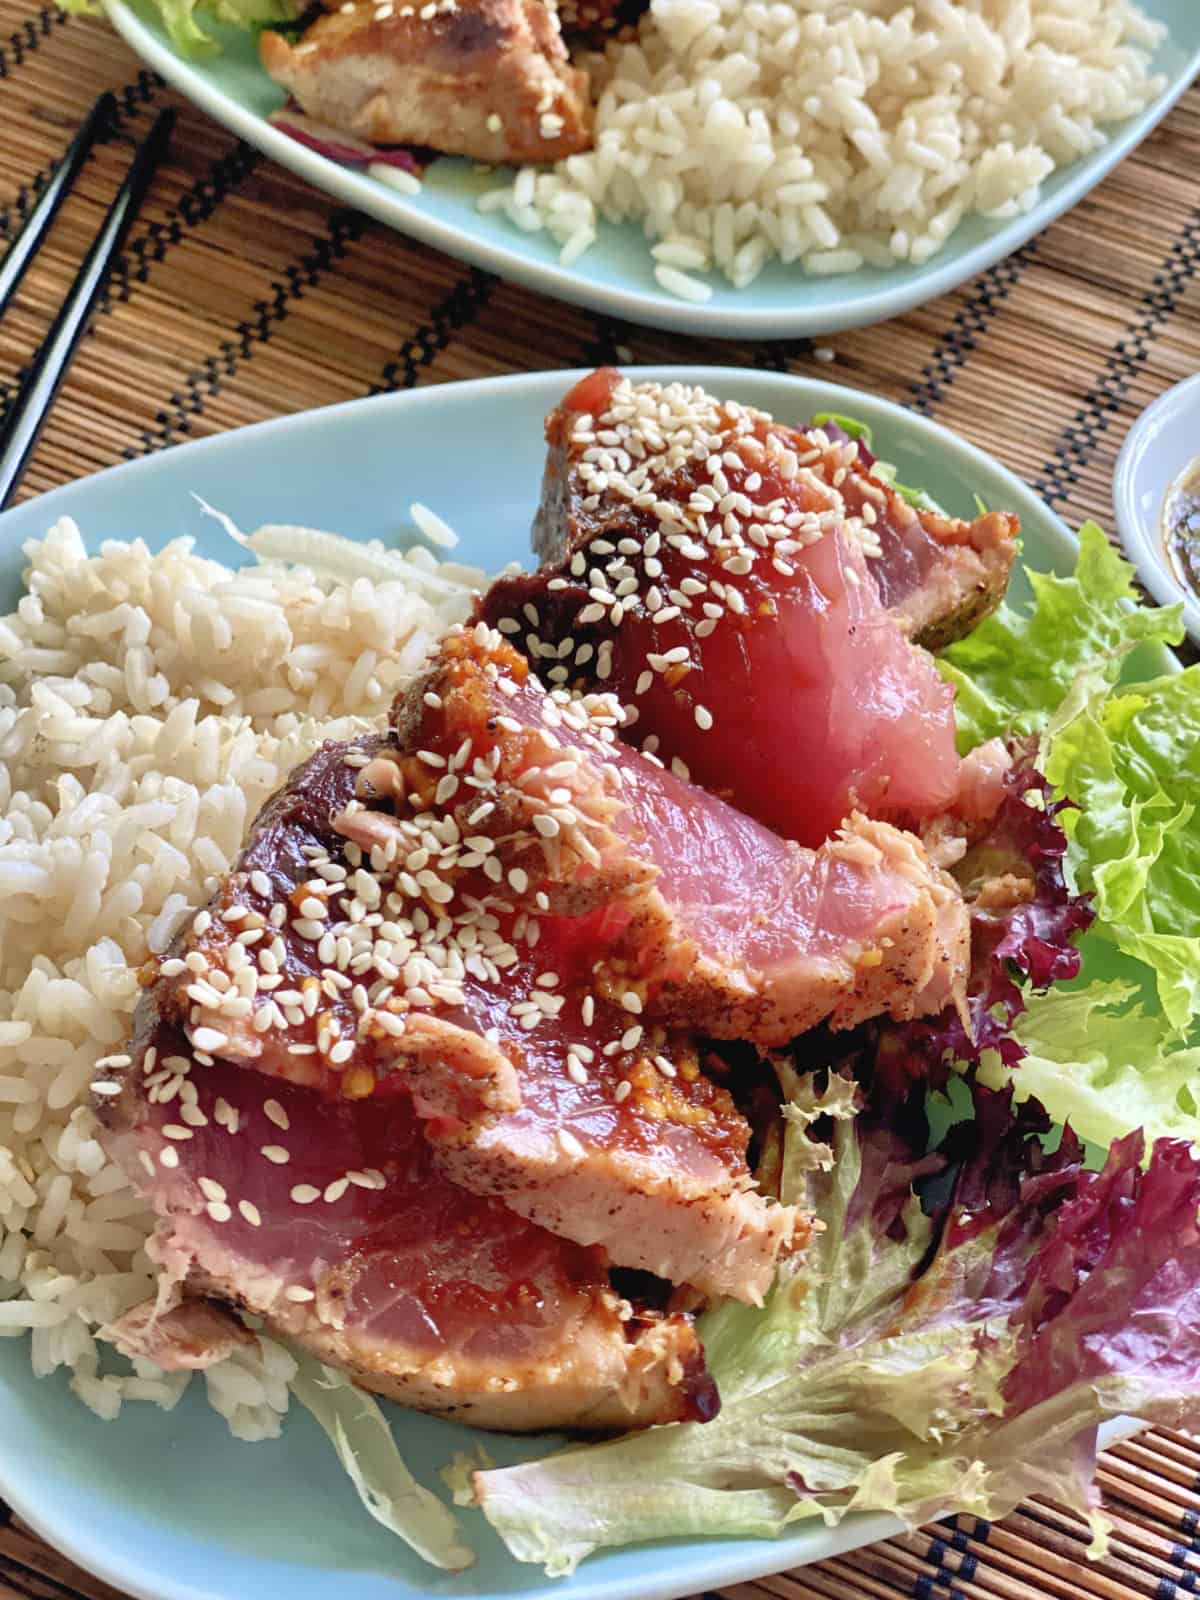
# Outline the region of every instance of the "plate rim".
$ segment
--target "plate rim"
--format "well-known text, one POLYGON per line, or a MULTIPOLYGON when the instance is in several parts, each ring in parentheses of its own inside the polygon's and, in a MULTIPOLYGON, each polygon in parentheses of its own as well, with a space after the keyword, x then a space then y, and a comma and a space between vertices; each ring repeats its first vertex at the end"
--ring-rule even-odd
MULTIPOLYGON (((511 395, 554 385, 564 391, 593 367, 514 374, 427 385, 410 390, 356 398, 224 431, 107 468, 43 493, 0 514, 0 534, 45 515, 46 526, 59 515, 58 503, 98 480, 136 484, 139 475, 154 467, 179 479, 180 498, 186 496, 189 463, 223 451, 244 435, 243 449, 267 435, 297 434, 370 411, 380 413, 425 405, 453 405, 485 395, 511 395)), ((914 431, 935 444, 948 437, 967 465, 979 464, 1001 480, 1020 516, 1032 509, 1064 554, 1079 543, 1062 518, 1007 466, 942 423, 878 395, 800 373, 779 373, 744 367, 671 363, 621 368, 635 379, 700 383, 710 387, 741 383, 830 401, 834 410, 861 398, 899 428, 914 431)), ((241 1600, 238 1595, 139 1567, 136 1557, 113 1550, 95 1528, 59 1519, 31 1483, 28 1489, 0 1452, 0 1494, 45 1541, 106 1582, 142 1600, 241 1600)), ((640 1581, 621 1600, 672 1600, 695 1593, 697 1584, 710 1588, 750 1581, 797 1565, 797 1554, 786 1550, 787 1541, 763 1540, 722 1555, 723 1541, 714 1541, 702 1576, 672 1577, 669 1571, 640 1581)), ((829 1543, 815 1561, 903 1532, 903 1523, 881 1512, 827 1531, 829 1543)), ((615 1600, 612 1574, 589 1582, 586 1566, 569 1592, 570 1600, 615 1600)), ((1163 670, 1179 670, 1178 660, 1163 649, 1163 670)), ((129 538, 145 535, 145 529, 130 528, 129 538)), ((480 1591, 475 1600, 486 1600, 491 1591, 480 1591)))
MULTIPOLYGON (((411 405, 447 403, 446 396, 472 397, 486 392, 513 393, 560 381, 564 391, 596 369, 595 364, 576 367, 501 374, 462 380, 433 381, 410 389, 358 396, 323 406, 307 408, 217 432, 111 465, 53 488, 0 512, 0 534, 16 517, 28 518, 34 506, 53 506, 59 498, 77 493, 79 485, 144 471, 162 462, 195 461, 228 447, 231 440, 258 439, 288 431, 303 432, 355 411, 401 409, 411 405)), ((1009 467, 941 421, 865 389, 800 372, 781 372, 722 363, 671 363, 621 364, 614 369, 636 381, 687 382, 708 388, 741 380, 770 388, 791 386, 823 392, 835 405, 838 396, 864 399, 903 426, 947 437, 978 466, 1005 479, 1005 490, 1054 526, 1056 536, 1075 546, 1079 542, 1063 518, 1009 467)))
MULTIPOLYGON (((610 287, 555 261, 537 262, 511 246, 484 239, 429 214, 407 198, 303 146, 212 83, 187 60, 159 38, 128 0, 99 0, 112 25, 136 55, 209 116, 320 191, 439 251, 525 288, 590 311, 663 330, 699 336, 768 340, 832 336, 901 316, 944 295, 1013 254, 1089 194, 1160 125, 1200 72, 1200 42, 1194 47, 1164 89, 1143 111, 1124 122, 1103 147, 1072 164, 1060 189, 967 250, 922 265, 913 284, 856 296, 848 312, 792 312, 689 303, 658 290, 610 287)), ((795 280, 800 291, 807 280, 802 273, 795 280)))

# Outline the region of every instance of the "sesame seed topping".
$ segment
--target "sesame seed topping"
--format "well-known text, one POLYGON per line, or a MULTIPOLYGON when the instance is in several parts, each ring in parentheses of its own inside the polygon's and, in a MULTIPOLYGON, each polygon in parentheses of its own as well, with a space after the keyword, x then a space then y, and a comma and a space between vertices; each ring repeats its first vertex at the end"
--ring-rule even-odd
POLYGON ((271 1122, 284 1131, 288 1131, 290 1124, 288 1114, 280 1103, 275 1098, 270 1098, 264 1102, 263 1108, 264 1113, 271 1122))
POLYGON ((313 1203, 321 1198, 321 1190, 310 1184, 301 1184, 293 1187, 290 1192, 290 1198, 296 1205, 307 1205, 313 1203))
POLYGON ((192 1033, 192 1042, 197 1050, 209 1052, 219 1050, 226 1046, 228 1042, 228 1037, 225 1033, 210 1027, 199 1027, 192 1033))
POLYGON ((557 1131, 557 1138, 560 1146, 566 1155, 577 1161, 583 1161, 586 1156, 584 1147, 579 1140, 570 1130, 561 1128, 557 1131))
POLYGON ((261 1147, 261 1154, 269 1161, 277 1165, 286 1165, 290 1159, 290 1154, 284 1147, 274 1144, 261 1147))

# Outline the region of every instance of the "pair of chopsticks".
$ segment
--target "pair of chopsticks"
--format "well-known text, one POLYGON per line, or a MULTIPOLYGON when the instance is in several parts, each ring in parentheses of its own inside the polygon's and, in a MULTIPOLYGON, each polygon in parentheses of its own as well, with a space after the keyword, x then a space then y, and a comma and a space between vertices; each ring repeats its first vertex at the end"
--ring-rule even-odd
MULTIPOLYGON (((150 183, 166 149, 175 119, 173 109, 161 113, 132 161, 126 176, 95 237, 75 281, 36 356, 0 428, 0 510, 7 506, 15 493, 44 422, 89 321, 113 265, 140 210, 150 183)), ((96 143, 111 137, 118 123, 115 97, 110 92, 99 97, 0 264, 0 317, 4 313, 96 143)))

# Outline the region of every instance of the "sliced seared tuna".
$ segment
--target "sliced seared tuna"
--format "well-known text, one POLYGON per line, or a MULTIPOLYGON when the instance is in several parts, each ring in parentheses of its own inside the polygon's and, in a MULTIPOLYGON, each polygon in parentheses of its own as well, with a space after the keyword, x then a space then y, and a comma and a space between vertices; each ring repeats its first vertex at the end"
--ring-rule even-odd
POLYGON ((1003 600, 1017 553, 1018 518, 1008 513, 991 510, 968 522, 913 503, 875 472, 875 457, 861 439, 855 440, 853 454, 844 448, 849 436, 836 423, 827 428, 785 429, 798 452, 820 451, 812 469, 831 485, 836 478, 849 515, 870 520, 879 548, 868 560, 868 568, 885 605, 909 636, 928 650, 937 650, 972 631, 1003 600))
POLYGON ((796 1214, 757 1195, 745 1160, 750 1130, 726 1093, 701 1074, 692 1035, 631 1014, 621 998, 594 992, 595 919, 544 916, 517 868, 504 872, 487 837, 466 832, 492 802, 501 747, 474 751, 462 742, 449 757, 423 747, 384 767, 397 784, 365 811, 355 785, 380 771, 382 740, 373 736, 353 746, 326 745, 261 812, 238 867, 172 951, 146 1001, 186 1031, 201 1060, 230 1059, 342 1099, 383 1101, 410 1095, 443 1171, 474 1192, 502 1197, 508 1208, 584 1246, 602 1245, 613 1262, 711 1293, 756 1300, 769 1285, 779 1250, 798 1234, 796 1214))
POLYGON ((581 381, 546 423, 550 452, 533 542, 544 565, 537 575, 501 579, 483 600, 481 615, 523 649, 549 684, 612 690, 626 708, 625 737, 786 836, 819 845, 856 809, 880 820, 918 821, 954 808, 960 785, 951 689, 905 630, 931 635, 948 605, 966 605, 958 577, 945 579, 943 601, 931 602, 936 552, 952 551, 979 610, 979 582, 992 597, 1011 554, 1012 524, 1004 518, 973 535, 966 525, 908 519, 902 499, 866 471, 856 443, 796 432, 754 411, 683 386, 635 385, 611 371, 581 381), (964 552, 984 559, 976 545, 997 552, 985 575, 964 552))
POLYGON ((396 707, 397 753, 372 760, 359 782, 365 796, 337 825, 366 850, 393 840, 395 853, 411 847, 412 820, 379 809, 379 797, 417 794, 426 805, 428 761, 449 763, 460 750, 484 762, 492 778, 486 791, 438 785, 457 825, 489 858, 510 899, 535 915, 590 919, 578 944, 587 959, 575 987, 612 998, 644 1020, 686 1026, 709 1036, 776 1047, 824 1020, 843 1028, 881 1014, 907 1019, 960 1003, 968 952, 967 916, 955 882, 932 866, 917 838, 859 816, 817 853, 797 847, 614 737, 619 708, 609 696, 578 700, 544 688, 510 646, 479 628, 449 637, 431 674, 396 707))
POLYGON ((495 1428, 612 1427, 711 1417, 718 1403, 693 1328, 686 1316, 636 1313, 610 1286, 603 1252, 569 1243, 518 1217, 499 1202, 468 1195, 442 1176, 407 1096, 339 1102, 222 1061, 198 1061, 184 1034, 147 1013, 128 1067, 109 1076, 120 1092, 96 1099, 109 1147, 161 1219, 149 1249, 160 1268, 159 1305, 138 1310, 114 1330, 123 1347, 175 1365, 203 1366, 229 1349, 237 1327, 179 1297, 212 1296, 265 1318, 270 1328, 351 1373, 362 1386, 409 1405, 495 1428))

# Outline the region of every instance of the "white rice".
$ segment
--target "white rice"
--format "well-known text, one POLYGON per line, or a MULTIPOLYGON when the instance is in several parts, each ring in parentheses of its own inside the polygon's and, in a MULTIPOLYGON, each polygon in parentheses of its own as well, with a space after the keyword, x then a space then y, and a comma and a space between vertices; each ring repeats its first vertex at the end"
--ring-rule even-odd
POLYGON ((1164 86, 1150 70, 1151 55, 1167 31, 1126 0, 696 0, 652 0, 635 42, 611 43, 605 56, 586 58, 598 95, 594 149, 546 169, 522 168, 512 185, 481 197, 481 209, 502 210, 523 230, 548 229, 568 265, 588 249, 600 220, 639 222, 656 249, 658 283, 686 299, 699 300, 690 273, 714 269, 742 288, 774 257, 808 274, 829 275, 932 259, 965 217, 1011 218, 1034 207, 1051 172, 1106 143, 1106 129, 1142 110, 1164 86))
MULTIPOLYGON (((68 1369, 75 1394, 96 1413, 110 1419, 130 1400, 174 1407, 188 1378, 102 1355, 97 1331, 154 1290, 154 1274, 144 1248, 151 1221, 143 1204, 99 1143, 87 1098, 99 1060, 121 1052, 138 992, 137 969, 207 897, 233 862, 257 808, 323 739, 351 737, 373 724, 449 623, 461 619, 485 575, 418 553, 410 561, 295 529, 291 548, 315 549, 325 562, 341 548, 350 578, 267 562, 238 572, 195 556, 185 539, 152 556, 143 543, 107 543, 89 560, 76 525, 64 519, 27 548, 27 591, 16 613, 0 620, 0 1337, 28 1338, 35 1374, 68 1369), (373 562, 384 577, 354 575, 373 562)), ((208 1399, 240 1438, 277 1435, 293 1363, 287 1351, 262 1338, 204 1375, 208 1399)), ((255 549, 287 542, 283 530, 271 530, 255 549)))

